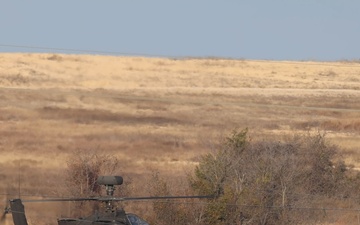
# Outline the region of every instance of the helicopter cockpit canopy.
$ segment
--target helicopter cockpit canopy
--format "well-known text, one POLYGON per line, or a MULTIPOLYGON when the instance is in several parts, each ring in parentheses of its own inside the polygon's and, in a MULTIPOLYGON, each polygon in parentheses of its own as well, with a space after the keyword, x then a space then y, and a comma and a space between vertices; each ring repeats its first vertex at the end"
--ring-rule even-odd
POLYGON ((127 214, 127 217, 129 221, 131 224, 132 225, 149 225, 148 223, 136 215, 134 214, 127 214))

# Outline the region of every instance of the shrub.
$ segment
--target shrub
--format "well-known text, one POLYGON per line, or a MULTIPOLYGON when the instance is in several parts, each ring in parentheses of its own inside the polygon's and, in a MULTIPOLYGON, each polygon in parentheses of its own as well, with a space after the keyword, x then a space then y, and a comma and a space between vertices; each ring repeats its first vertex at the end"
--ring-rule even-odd
POLYGON ((274 141, 250 141, 247 137, 247 130, 233 132, 230 136, 224 139, 219 147, 215 152, 204 155, 201 159, 193 174, 189 179, 191 186, 196 192, 202 195, 211 195, 219 196, 214 200, 209 200, 202 223, 207 224, 303 224, 324 220, 324 215, 318 211, 308 211, 306 216, 298 209, 302 208, 317 207, 323 203, 335 202, 339 196, 344 197, 356 196, 359 192, 354 183, 359 183, 359 175, 352 175, 353 171, 349 171, 348 167, 339 159, 337 147, 326 142, 325 134, 315 134, 297 135, 284 142, 274 141))
MULTIPOLYGON (((101 191, 100 187, 97 183, 97 178, 102 175, 113 175, 119 165, 119 160, 111 155, 100 153, 96 150, 89 149, 75 150, 68 158, 67 162, 66 179, 68 190, 71 196, 80 197, 99 196, 101 191)), ((87 213, 91 210, 98 207, 98 204, 92 203, 87 205, 83 202, 78 202, 76 206, 74 211, 74 215, 78 216, 80 214, 87 213)))
MULTIPOLYGON (((182 201, 167 199, 162 200, 157 200, 153 201, 152 205, 153 209, 153 218, 149 219, 150 224, 164 225, 171 224, 179 224, 186 225, 201 224, 201 216, 203 213, 203 206, 197 203, 201 202, 197 199, 187 199, 185 204, 180 202, 182 201)), ((171 191, 171 186, 168 181, 161 177, 159 173, 155 173, 152 178, 152 182, 150 186, 150 196, 173 196, 177 194, 181 195, 192 195, 192 193, 188 194, 179 194, 179 188, 175 194, 172 189, 171 191)), ((191 190, 185 190, 186 193, 191 190)))

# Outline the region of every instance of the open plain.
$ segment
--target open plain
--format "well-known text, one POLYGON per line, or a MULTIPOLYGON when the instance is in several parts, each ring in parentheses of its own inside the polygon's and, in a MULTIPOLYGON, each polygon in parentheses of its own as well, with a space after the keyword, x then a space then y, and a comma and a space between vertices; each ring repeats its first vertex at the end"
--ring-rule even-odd
POLYGON ((60 193, 67 162, 76 150, 100 151, 118 158, 121 163, 118 172, 132 178, 134 186, 140 186, 141 191, 146 191, 143 185, 154 172, 159 172, 165 176, 183 179, 197 164, 199 156, 212 150, 215 142, 235 129, 248 128, 251 139, 282 139, 299 132, 326 132, 330 141, 339 146, 345 161, 360 168, 360 65, 358 61, 325 62, 305 61, 263 61, 208 58, 186 58, 182 59, 52 54, 3 54, 0 57, 0 192, 5 199, 5 193, 37 196, 42 195, 55 196, 60 193))

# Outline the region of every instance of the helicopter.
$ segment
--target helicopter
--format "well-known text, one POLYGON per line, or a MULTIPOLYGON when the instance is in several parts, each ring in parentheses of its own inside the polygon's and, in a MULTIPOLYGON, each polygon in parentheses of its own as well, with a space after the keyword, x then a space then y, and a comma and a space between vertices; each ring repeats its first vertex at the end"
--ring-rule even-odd
POLYGON ((3 215, 1 218, 0 223, 5 220, 5 214, 11 213, 12 215, 14 225, 28 225, 25 213, 25 208, 23 203, 30 202, 65 202, 70 201, 74 202, 91 201, 96 201, 105 204, 103 212, 95 212, 91 215, 85 217, 75 218, 58 218, 57 221, 58 225, 131 225, 149 225, 149 223, 135 214, 126 212, 122 207, 118 208, 115 203, 122 201, 150 200, 163 199, 182 199, 199 198, 197 199, 206 198, 214 198, 211 196, 159 196, 137 197, 115 197, 114 192, 117 186, 123 184, 123 178, 120 176, 99 176, 97 180, 97 184, 104 186, 106 191, 106 196, 102 197, 71 198, 53 198, 29 200, 17 198, 9 200, 9 206, 5 208, 3 215))

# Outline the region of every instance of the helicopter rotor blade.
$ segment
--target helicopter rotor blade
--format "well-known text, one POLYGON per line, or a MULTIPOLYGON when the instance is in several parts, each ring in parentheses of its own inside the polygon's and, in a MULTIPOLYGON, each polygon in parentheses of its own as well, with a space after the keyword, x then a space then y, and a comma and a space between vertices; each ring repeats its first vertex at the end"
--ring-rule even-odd
POLYGON ((22 202, 56 202, 73 201, 96 201, 100 198, 96 197, 89 197, 87 198, 52 198, 38 199, 34 199, 22 200, 22 202))
POLYGON ((213 196, 146 196, 144 197, 100 197, 80 198, 52 198, 38 199, 34 199, 22 200, 22 202, 52 202, 79 201, 128 201, 147 200, 151 200, 172 199, 210 199, 215 197, 213 196))
POLYGON ((215 197, 213 196, 148 196, 146 197, 119 197, 105 198, 101 198, 98 200, 107 201, 128 201, 145 200, 152 200, 171 199, 210 199, 215 197))

